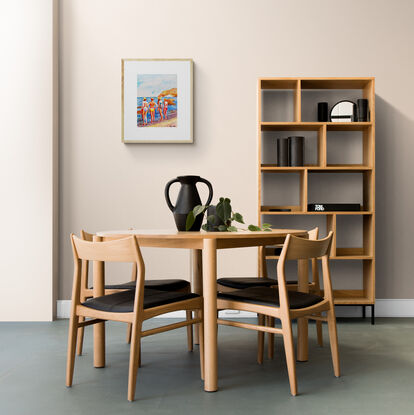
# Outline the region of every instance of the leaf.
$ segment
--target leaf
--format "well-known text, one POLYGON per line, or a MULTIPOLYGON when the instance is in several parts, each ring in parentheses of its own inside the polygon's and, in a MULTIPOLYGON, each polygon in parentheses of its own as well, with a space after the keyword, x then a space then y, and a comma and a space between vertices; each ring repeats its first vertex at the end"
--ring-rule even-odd
POLYGON ((213 225, 214 225, 216 217, 214 216, 216 215, 209 215, 207 218, 207 222, 213 225))
POLYGON ((222 232, 227 231, 227 227, 224 225, 219 225, 218 228, 219 231, 222 232))
POLYGON ((230 203, 230 199, 228 199, 226 198, 223 203, 224 215, 224 222, 226 222, 229 220, 231 220, 232 212, 231 204, 230 203))
POLYGON ((273 231, 269 228, 263 228, 263 231, 271 232, 273 231))
POLYGON ((262 228, 271 228, 272 225, 267 223, 263 223, 265 224, 262 224, 262 228))
POLYGON ((242 215, 239 213, 234 213, 233 218, 236 222, 244 224, 244 221, 242 215))
POLYGON ((249 231, 261 231, 261 230, 258 226, 254 225, 249 225, 248 228, 249 231))
POLYGON ((221 203, 225 200, 223 199, 225 198, 221 197, 220 196, 219 203, 221 203))
POLYGON ((198 205, 194 207, 193 211, 194 217, 198 216, 200 214, 204 213, 207 207, 204 205, 198 205))
POLYGON ((195 221, 195 217, 193 211, 190 211, 187 216, 186 221, 186 231, 189 231, 193 225, 195 221))
POLYGON ((216 207, 216 213, 218 217, 223 221, 221 222, 226 222, 226 219, 224 217, 224 199, 223 202, 219 202, 216 207))
POLYGON ((208 231, 208 226, 209 225, 205 224, 203 226, 202 224, 202 228, 204 231, 208 231))
POLYGON ((226 229, 230 232, 236 232, 239 230, 234 226, 230 226, 226 229))

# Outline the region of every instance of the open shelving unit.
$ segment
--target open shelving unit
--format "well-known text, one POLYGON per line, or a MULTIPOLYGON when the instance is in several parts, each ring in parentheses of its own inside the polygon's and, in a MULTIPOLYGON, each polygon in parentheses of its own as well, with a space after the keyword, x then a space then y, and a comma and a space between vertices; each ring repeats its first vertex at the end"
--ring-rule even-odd
MULTIPOLYGON (((371 77, 364 78, 259 78, 258 83, 258 208, 259 222, 271 222, 276 218, 280 221, 292 217, 322 215, 326 217, 326 231, 335 231, 331 251, 330 259, 341 261, 347 260, 362 262, 362 276, 361 287, 357 289, 342 289, 334 290, 335 305, 362 305, 365 317, 365 306, 371 306, 371 321, 374 322, 375 289, 375 79, 371 77), (329 203, 325 200, 313 200, 312 190, 319 192, 317 181, 321 174, 333 182, 339 173, 343 182, 347 176, 360 183, 360 211, 324 211, 320 212, 308 211, 308 203, 329 203), (316 122, 317 114, 317 101, 328 101, 331 106, 342 98, 349 99, 368 98, 370 115, 369 122, 316 122), (276 138, 297 134, 305 136, 312 133, 314 138, 313 160, 306 160, 307 149, 305 143, 305 165, 298 167, 279 167, 276 163, 276 138), (347 218, 354 218, 360 222, 361 232, 361 242, 359 246, 349 247, 340 246, 339 238, 346 229, 339 225, 347 218), (339 143, 344 149, 360 141, 359 159, 355 162, 333 163, 332 159, 339 159, 342 154, 335 154, 333 143, 335 133, 339 135, 339 143), (282 185, 290 186, 295 177, 298 181, 296 203, 269 203, 268 199, 280 193, 283 197, 282 185), (270 175, 284 175, 277 185, 271 183, 270 175), (351 134, 357 134, 356 141, 349 138, 351 134)), ((266 248, 266 260, 278 259, 272 248, 266 248)), ((331 197, 342 195, 340 179, 331 197)), ((332 200, 331 203, 340 202, 354 202, 354 200, 332 200)))

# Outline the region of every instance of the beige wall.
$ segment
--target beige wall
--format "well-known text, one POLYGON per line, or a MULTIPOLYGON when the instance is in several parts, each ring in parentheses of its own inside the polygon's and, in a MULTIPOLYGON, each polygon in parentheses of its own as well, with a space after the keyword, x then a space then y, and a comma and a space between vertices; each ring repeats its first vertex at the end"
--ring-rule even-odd
MULTIPOLYGON (((155 2, 131 0, 62 0, 60 13, 61 101, 60 288, 59 299, 70 298, 72 263, 68 235, 83 227, 90 231, 131 227, 146 228, 173 227, 173 219, 164 201, 163 190, 166 182, 177 175, 198 174, 213 182, 216 197, 224 195, 231 197, 234 207, 243 213, 248 222, 257 222, 256 130, 257 78, 261 76, 376 76, 377 116, 377 298, 414 298, 414 285, 412 275, 412 205, 414 200, 411 173, 413 149, 414 111, 412 105, 414 86, 410 79, 413 71, 412 43, 414 36, 412 21, 414 3, 410 1, 316 1, 212 1, 159 0, 155 2), (123 145, 120 140, 120 74, 122 58, 153 58, 193 58, 195 63, 194 93, 195 141, 194 145, 123 145)), ((149 276, 189 276, 189 258, 186 252, 145 250, 149 276)), ((220 253, 219 270, 229 274, 249 275, 256 272, 255 250, 220 253)))
POLYGON ((0 133, 2 144, 0 154, 0 182, 1 196, 0 211, 2 235, 0 242, 1 259, 0 264, 0 321, 39 321, 52 320, 54 304, 54 249, 57 245, 55 228, 57 184, 56 121, 57 110, 56 93, 56 45, 54 41, 56 2, 52 0, 15 0, 2 3, 0 17, 0 47, 2 58, 0 69, 0 133))

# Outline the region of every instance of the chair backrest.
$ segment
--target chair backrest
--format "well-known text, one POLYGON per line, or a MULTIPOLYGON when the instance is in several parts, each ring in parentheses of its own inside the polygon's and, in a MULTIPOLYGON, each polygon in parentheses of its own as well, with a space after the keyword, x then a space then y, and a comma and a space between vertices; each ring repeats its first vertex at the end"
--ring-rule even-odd
POLYGON ((281 259, 291 260, 320 258, 324 256, 329 255, 329 250, 331 245, 333 232, 331 231, 326 238, 318 240, 314 240, 297 237, 292 235, 288 235, 284 244, 280 258, 281 259))
MULTIPOLYGON (((125 239, 126 237, 125 235, 121 236, 117 235, 111 236, 98 236, 94 234, 87 232, 82 229, 80 233, 82 240, 92 242, 92 241, 99 242, 105 242, 117 240, 121 239, 125 239)), ((87 289, 88 283, 88 277, 89 261, 85 260, 84 259, 82 267, 83 279, 82 286, 87 289)), ((132 263, 131 277, 131 281, 136 281, 137 277, 137 264, 134 259, 132 263)))
POLYGON ((105 242, 92 242, 78 238, 74 235, 71 235, 74 250, 74 254, 78 259, 90 261, 115 262, 139 262, 139 255, 140 257, 139 248, 136 239, 132 236, 126 238, 105 242))
POLYGON ((322 259, 323 282, 324 290, 324 297, 332 300, 332 290, 329 267, 329 256, 332 240, 333 232, 331 231, 325 239, 313 240, 288 235, 285 241, 277 266, 277 275, 279 291, 279 297, 281 306, 289 307, 285 274, 285 264, 287 260, 314 260, 316 265, 317 259, 322 259))
MULTIPOLYGON (((145 266, 139 245, 135 236, 129 236, 124 238, 101 242, 102 241, 92 241, 80 239, 71 233, 71 240, 75 265, 74 280, 74 291, 75 297, 79 297, 80 293, 81 285, 87 278, 87 269, 89 261, 112 262, 118 262, 133 263, 135 270, 139 269, 138 276, 138 280, 136 286, 136 297, 141 298, 143 293, 143 289, 145 277, 145 266)), ((89 239, 103 239, 82 231, 82 235, 89 239)))
POLYGON ((72 297, 73 307, 81 303, 81 285, 86 274, 84 270, 87 266, 89 261, 110 262, 119 262, 134 263, 138 270, 138 279, 135 290, 134 311, 142 310, 143 306, 143 298, 145 274, 145 266, 139 246, 138 242, 135 236, 129 236, 125 238, 103 242, 82 240, 71 233, 71 238, 74 260, 74 275, 72 297))
MULTIPOLYGON (((259 254, 260 262, 259 271, 259 275, 263 277, 268 277, 268 273, 266 257, 266 247, 262 246, 264 247, 259 247, 259 254)), ((315 228, 309 231, 308 232, 308 239, 311 240, 317 240, 318 238, 319 233, 319 229, 320 228, 316 227, 315 228)), ((312 278, 314 282, 318 280, 318 269, 316 265, 316 260, 312 260, 312 278)))

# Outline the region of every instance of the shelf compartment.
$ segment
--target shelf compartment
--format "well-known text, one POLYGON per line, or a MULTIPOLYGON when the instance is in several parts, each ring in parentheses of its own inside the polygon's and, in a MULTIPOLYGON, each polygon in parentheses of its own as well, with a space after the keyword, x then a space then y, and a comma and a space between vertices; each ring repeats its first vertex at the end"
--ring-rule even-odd
MULTIPOLYGON (((266 175, 263 176, 261 182, 261 190, 263 195, 261 203, 262 207, 261 209, 270 212, 270 209, 290 209, 293 211, 306 211, 307 203, 307 189, 308 175, 306 170, 296 170, 298 171, 278 172, 278 174, 266 175), (277 191, 269 192, 269 187, 272 189, 277 189, 277 191)), ((292 213, 290 212, 275 212, 278 213, 292 213)))
POLYGON ((326 123, 300 122, 261 122, 261 131, 318 131, 326 123))
POLYGON ((368 260, 374 258, 370 255, 366 254, 364 248, 336 248, 336 255, 332 256, 332 259, 336 259, 340 260, 344 259, 363 260, 368 260))
POLYGON ((260 120, 265 122, 272 121, 297 122, 301 122, 301 104, 300 81, 298 80, 265 79, 261 79, 259 82, 259 90, 260 120), (277 113, 278 119, 274 118, 277 113))
MULTIPOLYGON (((261 131, 261 165, 277 167, 277 138, 285 138, 289 136, 304 136, 304 166, 298 166, 301 167, 309 167, 313 166, 318 167, 324 167, 326 164, 326 126, 320 125, 316 128, 308 126, 304 128, 297 128, 282 126, 278 129, 279 123, 272 123, 272 128, 268 129, 266 128, 261 131)), ((298 126, 298 122, 293 125, 298 126)))
POLYGON ((327 131, 363 131, 368 130, 371 126, 372 128, 372 122, 349 122, 345 123, 335 122, 328 122, 326 123, 327 129, 327 131))
POLYGON ((338 305, 359 305, 372 304, 375 302, 367 296, 365 290, 333 290, 334 303, 338 305))
POLYGON ((301 81, 301 88, 304 89, 365 89, 373 83, 374 79, 373 77, 361 77, 335 78, 299 78, 301 81))
POLYGON ((361 169, 358 170, 354 169, 339 170, 333 169, 330 172, 328 167, 326 170, 309 170, 308 179, 308 203, 314 203, 318 204, 329 203, 357 203, 361 205, 361 210, 371 212, 373 205, 370 198, 370 194, 366 188, 367 184, 366 177, 371 175, 372 171, 361 169))
POLYGON ((298 79, 296 78, 260 78, 259 81, 259 88, 264 90, 269 89, 295 89, 297 86, 298 79))
POLYGON ((303 211, 301 206, 297 205, 265 205, 261 206, 261 214, 305 214, 307 213, 303 211), (290 209, 290 211, 273 211, 270 209, 290 209))

